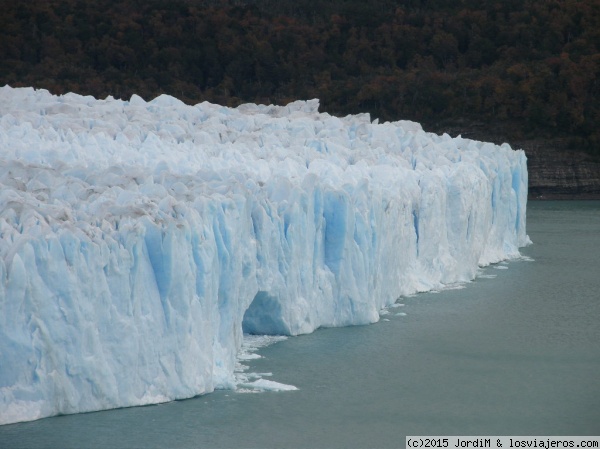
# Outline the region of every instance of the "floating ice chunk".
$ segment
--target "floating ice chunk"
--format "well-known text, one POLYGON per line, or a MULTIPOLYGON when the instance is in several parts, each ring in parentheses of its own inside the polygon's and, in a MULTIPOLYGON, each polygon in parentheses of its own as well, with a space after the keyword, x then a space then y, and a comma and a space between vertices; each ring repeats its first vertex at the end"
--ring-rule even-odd
POLYGON ((467 288, 465 283, 455 283, 457 284, 452 284, 444 286, 442 290, 459 290, 467 288))
POLYGON ((263 391, 258 389, 252 388, 248 389, 249 382, 255 379, 261 379, 265 376, 272 376, 272 373, 260 373, 248 372, 249 366, 241 362, 255 360, 263 357, 255 352, 261 349, 286 339, 288 337, 282 336, 260 335, 253 335, 245 334, 242 345, 238 354, 236 364, 234 371, 236 392, 263 391))
POLYGON ((298 388, 292 385, 285 384, 261 378, 255 381, 249 382, 242 384, 242 387, 248 388, 260 391, 291 391, 298 390, 298 388))

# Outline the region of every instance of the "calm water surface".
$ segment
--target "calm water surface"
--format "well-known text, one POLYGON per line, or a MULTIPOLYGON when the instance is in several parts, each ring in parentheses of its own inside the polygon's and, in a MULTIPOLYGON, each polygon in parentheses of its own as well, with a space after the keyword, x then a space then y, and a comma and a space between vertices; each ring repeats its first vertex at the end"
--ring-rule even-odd
POLYGON ((369 326, 320 330, 310 335, 293 338, 261 350, 263 358, 252 363, 254 371, 273 372, 273 380, 297 386, 299 391, 253 394, 222 392, 168 404, 52 418, 0 427, 0 448, 184 448, 403 447, 405 435, 600 435, 600 202, 532 202, 528 208, 528 233, 535 244, 521 251, 533 261, 517 261, 486 268, 481 277, 463 288, 400 299, 403 307, 391 308, 380 323, 369 326))

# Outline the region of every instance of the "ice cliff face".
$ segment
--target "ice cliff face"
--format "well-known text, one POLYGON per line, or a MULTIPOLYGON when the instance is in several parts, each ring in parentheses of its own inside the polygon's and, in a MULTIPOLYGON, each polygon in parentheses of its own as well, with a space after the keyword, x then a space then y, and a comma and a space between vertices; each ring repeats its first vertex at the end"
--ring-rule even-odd
POLYGON ((528 240, 525 231, 527 172, 524 152, 465 139, 427 134, 415 122, 371 123, 368 114, 338 118, 318 112, 318 101, 295 102, 285 107, 245 105, 232 109, 206 103, 190 107, 167 95, 148 102, 134 95, 130 101, 102 100, 70 94, 54 97, 44 90, 0 88, 0 424, 54 415, 160 402, 232 387, 236 354, 244 332, 297 335, 323 327, 377 322, 379 310, 403 295, 474 277, 478 266, 513 257, 528 240))

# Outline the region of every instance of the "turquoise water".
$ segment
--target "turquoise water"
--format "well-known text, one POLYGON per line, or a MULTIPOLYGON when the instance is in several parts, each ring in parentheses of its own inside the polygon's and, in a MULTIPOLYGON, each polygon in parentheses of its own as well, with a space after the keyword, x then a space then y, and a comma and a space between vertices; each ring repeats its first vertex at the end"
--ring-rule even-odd
POLYGON ((306 447, 403 447, 405 435, 600 435, 600 202, 533 202, 528 205, 528 233, 535 244, 522 250, 522 254, 535 261, 521 260, 486 268, 478 279, 461 288, 399 299, 403 306, 390 309, 379 324, 341 329, 323 329, 306 336, 292 338, 261 350, 263 358, 252 362, 252 371, 273 372, 272 380, 297 386, 299 391, 252 394, 219 391, 199 398, 160 405, 58 417, 0 427, 0 448, 213 447, 260 447, 269 448, 306 447))

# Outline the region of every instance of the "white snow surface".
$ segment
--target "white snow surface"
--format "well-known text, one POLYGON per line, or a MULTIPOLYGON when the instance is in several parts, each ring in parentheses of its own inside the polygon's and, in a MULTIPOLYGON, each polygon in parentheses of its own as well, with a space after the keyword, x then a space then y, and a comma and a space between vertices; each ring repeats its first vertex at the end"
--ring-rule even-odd
MULTIPOLYGON (((37 419, 48 416, 162 402, 235 387, 234 369, 244 333, 291 335, 308 333, 322 326, 343 326, 377 322, 380 310, 406 295, 472 279, 480 266, 519 256, 518 248, 529 243, 525 227, 527 188, 526 156, 508 146, 425 133, 418 123, 403 121, 379 124, 366 114, 338 118, 318 111, 318 100, 298 101, 282 107, 247 104, 234 109, 207 103, 189 106, 165 94, 148 102, 135 95, 128 101, 67 94, 53 97, 46 90, 0 87, 0 424, 37 419)), ((256 387, 266 389, 278 387, 263 380, 256 387)))

